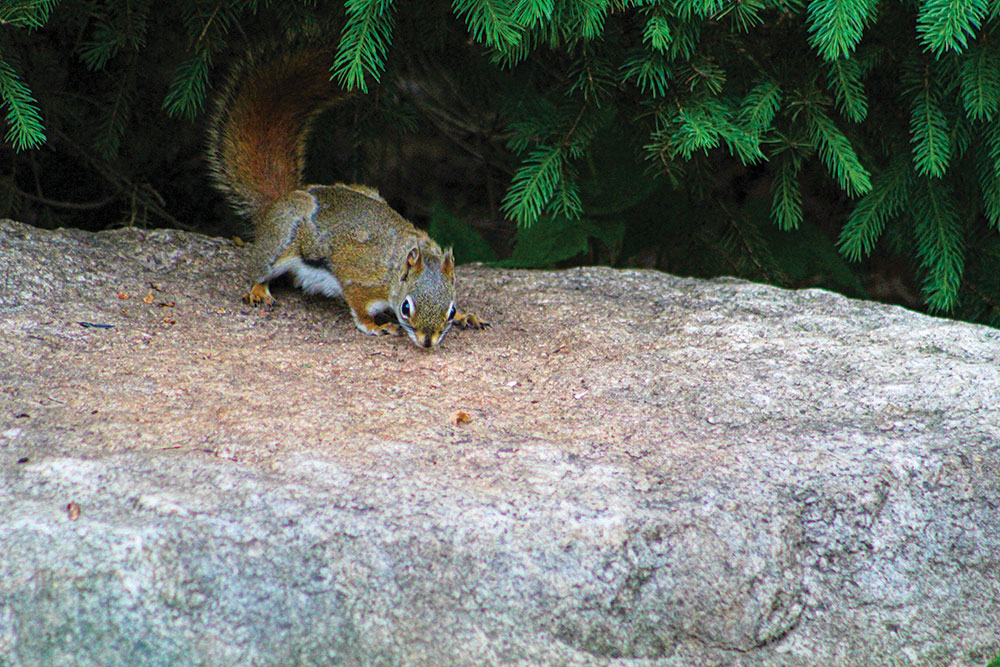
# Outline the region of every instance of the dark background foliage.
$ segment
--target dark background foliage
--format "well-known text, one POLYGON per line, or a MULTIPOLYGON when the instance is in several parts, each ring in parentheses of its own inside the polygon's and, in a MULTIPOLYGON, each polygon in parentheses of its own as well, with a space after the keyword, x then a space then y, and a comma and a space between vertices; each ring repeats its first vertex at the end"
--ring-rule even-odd
POLYGON ((652 267, 691 276, 736 275, 788 286, 819 286, 1000 326, 1000 49, 997 45, 997 3, 978 1, 877 2, 873 0, 459 0, 311 2, 302 1, 0 0, 0 96, 8 118, 0 178, 1 214, 44 227, 173 226, 227 236, 247 233, 208 184, 202 154, 206 112, 230 62, 251 48, 316 28, 339 44, 332 71, 340 84, 365 92, 326 114, 311 141, 308 175, 312 182, 355 181, 376 185, 398 210, 455 249, 460 260, 488 260, 514 266, 563 266, 586 263, 652 267))

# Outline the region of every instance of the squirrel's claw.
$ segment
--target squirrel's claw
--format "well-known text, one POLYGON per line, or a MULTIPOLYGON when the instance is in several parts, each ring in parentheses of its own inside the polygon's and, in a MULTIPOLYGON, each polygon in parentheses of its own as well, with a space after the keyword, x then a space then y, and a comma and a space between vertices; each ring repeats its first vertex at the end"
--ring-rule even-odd
POLYGON ((454 316, 453 324, 463 329, 484 329, 491 326, 490 323, 473 314, 467 313, 459 313, 454 316))
POLYGON ((357 328, 364 333, 377 336, 386 335, 397 335, 402 331, 398 323, 391 321, 380 324, 376 324, 375 320, 369 315, 362 315, 352 309, 352 314, 354 318, 357 328))
POLYGON ((377 335, 399 335, 401 331, 400 326, 394 322, 387 322, 378 326, 371 332, 377 335))
POLYGON ((269 289, 267 284, 255 283, 251 288, 241 299, 246 303, 255 307, 262 305, 267 308, 272 308, 275 303, 274 297, 270 294, 269 289))

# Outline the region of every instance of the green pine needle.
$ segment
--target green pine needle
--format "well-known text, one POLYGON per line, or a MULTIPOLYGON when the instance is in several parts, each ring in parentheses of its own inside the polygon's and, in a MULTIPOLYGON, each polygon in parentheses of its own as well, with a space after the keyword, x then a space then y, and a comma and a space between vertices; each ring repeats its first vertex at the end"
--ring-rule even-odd
MULTIPOLYGON (((145 46, 149 24, 149 16, 151 0, 131 0, 123 6, 111 2, 107 9, 108 13, 95 22, 92 38, 81 45, 80 56, 91 72, 102 69, 124 47, 129 47, 137 53, 145 46)), ((187 21, 188 28, 192 33, 201 34, 210 18, 192 12, 187 21)))
POLYGON ((17 0, 0 3, 0 25, 10 25, 30 29, 37 29, 42 27, 47 21, 52 10, 59 0, 17 0))
POLYGON ((915 223, 917 257, 925 275, 921 292, 930 310, 946 312, 953 310, 957 304, 964 264, 964 249, 963 228, 953 196, 941 180, 924 178, 920 183, 910 211, 915 223))
POLYGON ((206 48, 201 48, 195 56, 180 64, 177 69, 175 78, 168 91, 162 106, 171 117, 181 117, 192 120, 196 117, 204 102, 211 62, 211 52, 206 48))
POLYGON ((897 158, 880 174, 874 179, 871 190, 859 200, 850 214, 841 232, 838 243, 841 253, 852 261, 858 261, 871 254, 889 219, 893 218, 903 210, 910 196, 912 177, 912 173, 909 160, 905 158, 897 158))
POLYGON ((94 39, 83 43, 80 50, 80 56, 89 70, 94 71, 104 68, 108 61, 117 54, 122 45, 121 33, 102 21, 94 31, 94 39))
POLYGON ((675 4, 675 11, 679 17, 686 20, 695 17, 708 18, 713 17, 721 11, 726 3, 722 0, 678 0, 675 4))
POLYGON ((554 9, 554 0, 518 0, 515 9, 515 19, 517 23, 528 28, 532 28, 547 22, 551 20, 554 9))
POLYGON ((6 122, 8 126, 4 139, 18 151, 41 146, 46 140, 40 110, 30 91, 10 64, 0 58, 0 103, 7 107, 6 122))
POLYGON ((594 58, 592 59, 579 59, 572 67, 567 78, 572 82, 567 91, 571 95, 578 92, 586 102, 600 105, 601 101, 609 99, 617 87, 619 80, 615 73, 612 62, 605 58, 594 58))
POLYGON ((391 35, 394 23, 393 0, 346 0, 345 5, 347 20, 342 30, 340 42, 332 70, 340 85, 348 90, 359 89, 364 93, 368 92, 366 75, 378 82, 385 65, 385 60, 391 40, 391 35))
POLYGON ((865 194, 871 189, 870 174, 861 164, 853 147, 848 139, 836 126, 831 119, 818 109, 810 107, 807 117, 811 140, 817 148, 821 159, 843 190, 851 197, 865 194))
POLYGON ((974 36, 982 23, 989 9, 989 0, 922 0, 917 21, 917 31, 925 48, 936 55, 940 55, 947 50, 961 52, 967 47, 969 38, 974 36))
POLYGON ((716 18, 721 18, 726 16, 730 17, 736 28, 739 32, 746 33, 750 32, 752 28, 764 22, 763 19, 759 14, 767 8, 764 0, 742 0, 738 2, 732 2, 726 3, 724 8, 721 10, 716 18))
POLYGON ((701 37, 703 22, 699 21, 684 21, 672 26, 672 38, 669 44, 669 56, 672 61, 685 61, 693 58, 698 49, 701 37))
POLYGON ((570 220, 578 219, 583 212, 583 206, 577 181, 570 173, 565 173, 545 210, 550 214, 564 217, 570 220))
POLYGON ((819 52, 822 57, 828 60, 833 60, 851 55, 861 39, 864 28, 875 18, 877 0, 811 0, 808 5, 809 41, 819 52))
POLYGON ((504 52, 516 46, 521 38, 521 32, 512 15, 512 8, 508 0, 453 0, 452 4, 453 10, 457 15, 464 18, 471 34, 476 41, 504 52))
POLYGON ((782 92, 778 83, 773 80, 767 80, 755 86, 742 102, 739 114, 739 121, 751 131, 760 133, 770 128, 779 109, 782 97, 782 92))
POLYGON ((647 21, 643 36, 643 42, 653 49, 662 53, 668 49, 672 38, 670 27, 666 18, 662 13, 658 12, 652 15, 647 21))
POLYGON ((502 205, 505 214, 519 224, 525 226, 533 224, 541 215, 545 207, 561 185, 563 180, 563 171, 565 156, 563 148, 558 146, 542 146, 529 154, 515 174, 502 205))
POLYGON ((554 143, 572 121, 572 116, 576 114, 560 108, 549 100, 541 97, 518 99, 512 103, 508 113, 517 114, 517 119, 509 123, 507 145, 509 149, 518 154, 525 152, 531 145, 554 143))
POLYGON ((569 10, 568 15, 564 17, 565 25, 565 33, 569 41, 579 38, 587 41, 599 38, 603 32, 606 18, 610 8, 610 0, 575 0, 565 4, 564 8, 569 10))
POLYGON ((984 140, 984 147, 991 162, 999 174, 1000 172, 1000 123, 994 122, 983 124, 981 131, 981 135, 984 140))
POLYGON ((117 157, 120 145, 126 129, 134 98, 134 68, 130 68, 127 74, 123 76, 121 81, 114 94, 107 102, 102 111, 102 115, 94 141, 94 146, 104 159, 111 160, 117 157))
POLYGON ((940 177, 947 171, 951 158, 951 144, 947 119, 930 90, 924 89, 916 98, 913 104, 910 121, 911 141, 913 148, 914 164, 918 175, 940 177))
POLYGON ((1000 58, 994 48, 987 44, 978 44, 969 49, 960 63, 961 98, 968 117, 972 120, 992 120, 1000 104, 1000 58))
POLYGON ((722 113, 715 104, 705 104, 681 109, 677 116, 675 122, 678 126, 671 138, 671 142, 674 147, 673 155, 679 154, 686 160, 690 159, 693 152, 701 150, 707 151, 717 147, 720 141, 717 119, 714 114, 722 113))
POLYGON ((975 164, 983 202, 983 211, 989 225, 994 228, 1000 228, 1000 171, 984 151, 977 151, 975 164))
POLYGON ((863 69, 857 58, 841 58, 827 62, 827 78, 828 86, 834 93, 838 108, 845 118, 855 122, 861 122, 866 118, 868 109, 868 100, 865 94, 862 80, 863 76, 863 69))
POLYGON ((643 94, 647 93, 654 98, 665 95, 673 78, 673 74, 664 56, 658 52, 651 52, 643 50, 636 53, 625 61, 621 68, 623 78, 627 80, 634 80, 643 94))
POLYGON ((727 78, 726 71, 712 60, 705 58, 699 58, 679 70, 678 78, 690 91, 703 90, 717 96, 724 88, 727 78))
POLYGON ((771 220, 782 230, 792 230, 798 228, 802 220, 802 200, 798 175, 801 164, 801 158, 790 151, 783 153, 775 164, 775 173, 771 188, 772 192, 771 220))
POLYGON ((724 102, 715 98, 709 98, 679 110, 674 120, 675 129, 668 139, 660 135, 658 142, 662 145, 669 145, 673 156, 680 155, 687 161, 695 151, 708 151, 717 147, 724 142, 731 153, 739 158, 745 164, 753 164, 765 158, 759 145, 760 137, 758 132, 750 131, 734 122, 735 112, 724 102))

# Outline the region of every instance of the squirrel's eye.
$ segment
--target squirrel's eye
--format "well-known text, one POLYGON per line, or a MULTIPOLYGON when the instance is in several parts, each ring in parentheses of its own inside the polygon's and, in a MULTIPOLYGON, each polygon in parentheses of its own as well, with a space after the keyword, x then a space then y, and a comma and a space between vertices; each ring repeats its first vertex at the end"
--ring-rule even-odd
POLYGON ((449 311, 448 318, 449 321, 453 320, 457 313, 454 303, 452 303, 449 311))
POLYGON ((409 319, 412 313, 413 307, 412 297, 408 296, 403 302, 400 308, 400 313, 403 317, 409 319))

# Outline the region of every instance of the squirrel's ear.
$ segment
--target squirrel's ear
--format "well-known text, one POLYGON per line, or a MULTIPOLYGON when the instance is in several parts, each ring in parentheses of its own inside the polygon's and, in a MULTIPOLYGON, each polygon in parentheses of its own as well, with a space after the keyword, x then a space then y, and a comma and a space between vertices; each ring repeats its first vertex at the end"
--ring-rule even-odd
POLYGON ((418 245, 411 248, 411 249, 407 255, 403 271, 402 279, 404 280, 408 277, 410 270, 421 271, 422 269, 422 259, 418 245))
POLYGON ((409 252, 407 256, 406 263, 408 268, 417 266, 421 261, 420 251, 418 246, 414 246, 409 252))
POLYGON ((444 276, 450 280, 454 280, 454 257, 452 249, 448 248, 445 252, 442 262, 442 272, 444 276))

